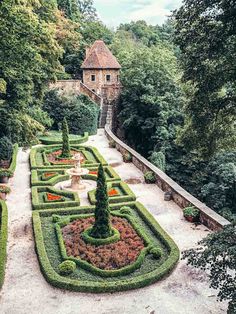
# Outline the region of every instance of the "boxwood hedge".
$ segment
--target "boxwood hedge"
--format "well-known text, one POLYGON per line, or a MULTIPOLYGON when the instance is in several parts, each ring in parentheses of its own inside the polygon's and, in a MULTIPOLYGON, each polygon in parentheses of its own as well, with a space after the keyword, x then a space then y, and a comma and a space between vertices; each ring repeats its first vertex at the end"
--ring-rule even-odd
MULTIPOLYGON (((109 203, 119 203, 133 201, 137 200, 135 195, 131 190, 127 184, 121 181, 122 182, 113 182, 108 184, 108 191, 113 188, 118 190, 120 194, 115 196, 109 196, 109 203)), ((89 200, 92 205, 96 204, 96 199, 95 194, 96 190, 93 190, 88 192, 88 196, 89 200)))
MULTIPOLYGON (((62 144, 62 134, 59 132, 57 132, 53 131, 55 132, 50 132, 49 135, 45 136, 40 136, 39 139, 43 145, 55 145, 62 144)), ((84 143, 88 141, 89 136, 88 132, 85 132, 83 136, 75 135, 69 135, 70 144, 72 145, 76 145, 84 143)))
POLYGON ((71 192, 62 190, 58 190, 52 187, 44 186, 46 187, 41 186, 43 187, 32 187, 32 206, 34 210, 36 210, 52 208, 58 209, 59 208, 66 208, 80 205, 80 202, 78 194, 74 192, 71 192), (61 201, 55 200, 57 201, 46 201, 45 198, 46 193, 50 193, 54 195, 62 196, 65 199, 61 201))
POLYGON ((147 210, 139 202, 131 202, 127 203, 117 204, 110 205, 112 214, 115 213, 123 207, 128 205, 131 209, 131 218, 138 229, 142 233, 142 237, 147 237, 152 244, 161 247, 163 254, 159 260, 154 258, 149 254, 147 248, 143 259, 137 269, 131 272, 122 272, 117 276, 107 275, 105 278, 92 270, 90 264, 87 270, 80 266, 77 258, 77 268, 74 273, 66 277, 60 275, 58 266, 64 261, 55 232, 55 227, 58 223, 53 223, 53 215, 59 215, 66 223, 82 214, 92 214, 94 211, 94 207, 67 208, 55 210, 35 211, 33 214, 33 222, 36 244, 36 248, 42 272, 49 283, 59 288, 83 292, 92 292, 97 293, 112 292, 140 288, 155 282, 161 279, 172 271, 179 259, 179 252, 178 248, 172 239, 166 233, 147 210))
MULTIPOLYGON (((61 149, 61 146, 55 145, 49 145, 51 146, 46 146, 36 147, 32 148, 31 152, 30 153, 30 161, 31 169, 49 169, 53 168, 62 169, 68 169, 72 167, 72 165, 70 164, 62 164, 64 163, 54 164, 49 162, 46 155, 51 152, 61 149)), ((77 150, 82 152, 86 159, 86 160, 82 166, 85 167, 95 167, 100 165, 98 164, 103 164, 103 166, 108 166, 108 165, 106 161, 98 151, 97 149, 93 147, 85 146, 74 145, 70 147, 73 150, 77 150)))
POLYGON ((8 215, 6 203, 0 200, 0 288, 2 287, 4 280, 5 272, 5 268, 7 257, 7 246, 8 228, 8 215))

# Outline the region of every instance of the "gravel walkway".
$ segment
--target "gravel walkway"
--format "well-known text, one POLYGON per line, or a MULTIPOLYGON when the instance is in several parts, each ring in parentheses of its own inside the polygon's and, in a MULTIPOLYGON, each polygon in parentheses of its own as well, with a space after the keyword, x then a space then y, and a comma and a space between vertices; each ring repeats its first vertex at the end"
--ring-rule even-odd
MULTIPOLYGON (((120 293, 99 295, 76 293, 56 289, 48 285, 41 274, 34 248, 31 220, 30 183, 30 171, 28 162, 29 152, 19 151, 16 171, 11 183, 12 192, 8 198, 9 222, 8 256, 5 283, 0 293, 0 314, 94 314, 200 314, 220 314, 226 313, 227 303, 216 303, 216 291, 208 288, 205 274, 188 267, 184 261, 180 261, 173 273, 167 278, 153 285, 139 290, 120 293)), ((172 236, 181 250, 192 247, 201 239, 207 235, 208 231, 204 226, 195 227, 183 219, 181 210, 174 202, 163 202, 163 192, 154 185, 141 184, 128 184, 137 196, 139 201, 143 203, 167 232, 172 236)), ((99 130, 98 135, 91 137, 88 144, 97 147, 110 164, 115 165, 115 169, 122 179, 131 183, 134 179, 143 182, 143 175, 133 164, 124 164, 120 154, 114 149, 110 149, 103 130, 99 130)))

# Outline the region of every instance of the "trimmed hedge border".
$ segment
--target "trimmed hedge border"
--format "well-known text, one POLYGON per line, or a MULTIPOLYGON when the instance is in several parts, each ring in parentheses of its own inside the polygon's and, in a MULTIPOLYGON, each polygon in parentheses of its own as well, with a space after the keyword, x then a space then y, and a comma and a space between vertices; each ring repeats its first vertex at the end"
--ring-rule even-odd
POLYGON ((70 176, 67 174, 65 169, 60 169, 52 168, 50 169, 46 169, 32 170, 31 173, 31 186, 53 186, 57 184, 58 183, 69 180, 70 176), (58 172, 58 174, 57 174, 51 178, 50 178, 47 180, 40 180, 39 178, 40 172, 46 173, 55 172, 55 173, 58 172))
POLYGON ((7 207, 5 202, 0 200, 0 289, 2 286, 4 281, 5 273, 5 269, 7 257, 7 247, 8 227, 8 214, 7 207))
MULTIPOLYGON (((121 203, 125 202, 134 201, 136 200, 136 197, 129 187, 125 182, 121 181, 122 182, 117 182, 109 183, 108 185, 108 189, 117 187, 121 189, 124 194, 125 195, 109 196, 109 203, 121 203)), ((88 197, 91 204, 94 205, 96 204, 96 198, 95 196, 96 190, 93 190, 88 192, 88 197)))
MULTIPOLYGON (((61 182, 66 181, 70 179, 70 175, 66 174, 66 169, 56 168, 47 168, 43 169, 37 169, 39 170, 33 169, 31 172, 31 186, 53 186, 61 182), (47 180, 40 180, 39 176, 41 172, 42 173, 49 173, 51 172, 57 172, 59 173, 52 177, 47 180)), ((107 173, 108 174, 110 178, 106 178, 108 183, 113 182, 117 182, 121 181, 120 177, 118 175, 113 169, 111 166, 106 166, 104 167, 105 173, 107 173)), ((91 180, 95 181, 97 180, 97 176, 92 174, 82 175, 82 179, 87 180, 91 180)), ((91 171, 97 171, 99 167, 91 167, 93 168, 87 167, 91 171)))
MULTIPOLYGON (((54 164, 49 163, 46 156, 46 152, 48 152, 56 150, 61 149, 61 146, 55 145, 51 145, 49 146, 45 146, 35 147, 31 149, 30 156, 30 163, 31 169, 51 169, 55 168, 60 169, 68 169, 72 167, 72 165, 60 164, 54 164), (38 154, 42 155, 41 156, 41 161, 38 160, 38 154)), ((86 161, 85 162, 82 166, 83 167, 95 167, 100 165, 100 162, 104 166, 108 166, 107 162, 98 151, 96 148, 88 146, 84 146, 74 145, 70 148, 76 150, 81 149, 83 150, 83 154, 88 156, 87 152, 92 153, 95 160, 95 162, 90 160, 86 161)))
MULTIPOLYGON (((50 134, 49 136, 45 136, 45 138, 42 136, 39 137, 40 142, 44 145, 55 145, 62 144, 62 140, 59 135, 58 138, 59 139, 50 139, 50 134)), ((71 145, 76 145, 84 143, 88 141, 89 136, 88 132, 85 132, 83 136, 78 136, 78 139, 71 139, 69 140, 71 145)))
MULTIPOLYGON (((119 209, 119 207, 128 206, 135 206, 136 211, 143 220, 150 228, 155 236, 164 243, 169 251, 169 255, 165 261, 156 269, 140 276, 122 280, 117 280, 102 282, 77 280, 61 276, 53 269, 47 254, 45 246, 40 216, 50 217, 55 211, 50 210, 46 211, 35 211, 33 214, 33 223, 36 247, 41 269, 47 281, 54 286, 58 288, 82 292, 90 292, 97 293, 114 292, 140 288, 153 283, 161 279, 172 271, 177 263, 178 262, 180 253, 178 248, 174 242, 170 237, 161 227, 148 211, 144 207, 144 206, 137 202, 129 202, 131 203, 126 203, 111 205, 111 210, 119 209)), ((78 213, 78 208, 70 209, 62 209, 57 211, 57 214, 62 215, 71 215, 78 213)), ((79 211, 88 213, 94 210, 94 207, 80 207, 79 211)))
POLYGON ((58 190, 54 188, 46 186, 41 186, 43 187, 32 187, 32 204, 33 210, 37 210, 53 208, 57 209, 60 208, 66 208, 80 205, 80 202, 78 194, 74 192, 71 192, 62 190, 58 190), (41 192, 46 192, 54 194, 61 196, 72 198, 72 201, 54 201, 56 202, 51 201, 50 203, 48 202, 41 203, 39 199, 39 193, 41 192))
POLYGON ((14 174, 16 168, 16 164, 18 151, 18 144, 14 144, 13 148, 13 152, 10 166, 8 169, 8 170, 14 174))

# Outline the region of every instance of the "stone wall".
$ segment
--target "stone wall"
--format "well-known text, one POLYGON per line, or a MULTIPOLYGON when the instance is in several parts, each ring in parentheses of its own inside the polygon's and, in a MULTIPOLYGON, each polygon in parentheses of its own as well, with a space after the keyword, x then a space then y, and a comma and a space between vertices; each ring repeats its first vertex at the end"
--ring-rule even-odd
POLYGON ((171 192, 173 201, 177 204, 182 208, 184 208, 192 204, 194 206, 199 209, 200 213, 200 219, 201 223, 205 225, 210 229, 215 231, 221 229, 227 225, 231 223, 225 219, 189 193, 180 186, 162 171, 156 167, 143 157, 134 150, 124 143, 114 135, 108 126, 105 126, 105 133, 109 140, 114 140, 116 144, 116 149, 122 153, 129 152, 132 156, 132 161, 134 165, 144 173, 148 171, 154 171, 156 178, 156 183, 161 190, 165 192, 171 192))
POLYGON ((117 84, 118 82, 119 84, 119 70, 102 70, 84 69, 83 72, 83 82, 89 89, 93 90, 98 94, 100 95, 102 92, 102 88, 104 85, 108 85, 112 86, 117 84), (111 79, 109 82, 106 80, 106 76, 109 75, 110 75, 111 79), (95 81, 92 81, 91 78, 92 75, 95 75, 95 81))
POLYGON ((61 90, 66 93, 71 93, 80 94, 80 87, 81 81, 79 80, 59 80, 57 81, 49 84, 49 88, 57 88, 61 90))

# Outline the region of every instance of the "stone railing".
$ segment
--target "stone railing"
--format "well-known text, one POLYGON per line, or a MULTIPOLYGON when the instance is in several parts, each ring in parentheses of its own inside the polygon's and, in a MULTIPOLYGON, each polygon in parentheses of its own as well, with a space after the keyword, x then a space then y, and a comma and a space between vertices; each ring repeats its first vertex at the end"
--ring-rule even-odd
POLYGON ((108 125, 105 125, 105 133, 109 140, 113 140, 116 144, 116 149, 123 154, 129 152, 132 156, 132 161, 134 165, 144 173, 148 171, 154 172, 156 177, 156 183, 161 190, 165 192, 171 192, 173 201, 182 208, 192 205, 199 209, 200 213, 200 219, 201 223, 205 225, 210 229, 215 231, 221 229, 227 225, 231 223, 225 219, 189 193, 180 186, 167 175, 134 150, 124 143, 118 138, 113 134, 108 125))
POLYGON ((100 106, 102 106, 102 98, 97 94, 90 89, 84 84, 81 81, 80 83, 80 91, 81 93, 86 95, 96 103, 100 106))

